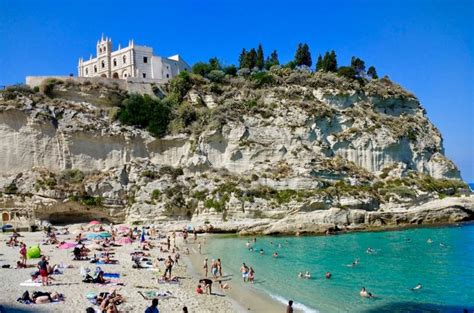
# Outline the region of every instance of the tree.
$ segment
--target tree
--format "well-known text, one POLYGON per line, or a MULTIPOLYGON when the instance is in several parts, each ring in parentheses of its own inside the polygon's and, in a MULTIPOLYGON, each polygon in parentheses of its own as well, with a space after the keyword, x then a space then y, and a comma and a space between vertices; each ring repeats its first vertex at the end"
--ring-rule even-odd
POLYGON ((211 70, 221 70, 222 68, 220 63, 217 57, 212 57, 214 58, 209 59, 209 63, 211 70))
POLYGON ((356 74, 356 72, 353 67, 343 66, 339 68, 337 72, 338 75, 352 79, 355 78, 356 74))
POLYGON ((331 52, 326 52, 323 59, 322 60, 322 70, 328 72, 337 72, 337 58, 335 53, 333 49, 331 52))
POLYGON ((300 66, 305 65, 309 67, 311 67, 312 63, 311 54, 309 50, 309 46, 305 43, 304 44, 300 43, 299 42, 295 55, 294 60, 297 66, 300 66))
POLYGON ((195 75, 196 74, 200 75, 204 77, 212 70, 209 64, 204 62, 196 62, 192 67, 192 71, 195 75))
POLYGON ((316 65, 316 71, 322 71, 323 69, 323 60, 321 55, 319 54, 316 65))
POLYGON ((367 75, 373 79, 378 79, 378 76, 376 70, 374 66, 370 66, 367 71, 367 75))
POLYGON ((226 75, 235 76, 237 73, 237 69, 235 65, 231 65, 224 67, 223 70, 226 75))
POLYGON ((247 57, 246 59, 247 52, 245 48, 243 49, 242 50, 242 51, 239 56, 239 69, 244 68, 249 68, 245 66, 247 64, 245 64, 247 57))
POLYGON ((252 69, 256 66, 257 58, 257 53, 255 49, 253 47, 246 55, 246 59, 245 63, 247 68, 252 69))
POLYGON ((264 54, 263 49, 261 44, 259 44, 257 51, 255 66, 260 70, 262 70, 264 66, 264 54))
POLYGON ((361 76, 364 72, 365 74, 365 63, 362 59, 353 56, 351 59, 351 66, 354 70, 355 71, 357 76, 361 76))
POLYGON ((280 64, 277 51, 275 49, 268 58, 267 56, 267 59, 265 63, 265 67, 268 71, 272 66, 276 65, 278 65, 280 64))

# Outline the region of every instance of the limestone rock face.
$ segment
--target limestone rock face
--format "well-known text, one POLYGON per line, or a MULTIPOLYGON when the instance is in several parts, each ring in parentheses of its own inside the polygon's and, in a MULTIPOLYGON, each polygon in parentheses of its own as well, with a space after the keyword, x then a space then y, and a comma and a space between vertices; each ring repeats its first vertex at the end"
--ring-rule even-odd
MULTIPOLYGON (((17 220, 27 221, 36 218, 56 221, 76 218, 80 211, 114 221, 156 222, 169 221, 210 225, 222 231, 277 233, 318 232, 341 227, 362 227, 439 222, 453 222, 472 218, 471 211, 448 205, 444 209, 427 207, 413 212, 412 208, 436 200, 441 196, 459 195, 460 173, 454 164, 445 157, 440 133, 429 121, 417 98, 389 80, 373 80, 362 85, 331 74, 285 73, 272 74, 275 84, 255 86, 251 79, 235 78, 227 80, 217 87, 206 81, 193 84, 183 101, 208 115, 199 129, 170 132, 162 138, 155 138, 145 130, 120 124, 114 117, 126 92, 104 86, 60 84, 48 98, 40 93, 16 91, 0 95, 0 187, 4 189, 0 201, 5 210, 17 213, 17 220)), ((462 207, 467 208, 470 199, 465 197, 462 207)))

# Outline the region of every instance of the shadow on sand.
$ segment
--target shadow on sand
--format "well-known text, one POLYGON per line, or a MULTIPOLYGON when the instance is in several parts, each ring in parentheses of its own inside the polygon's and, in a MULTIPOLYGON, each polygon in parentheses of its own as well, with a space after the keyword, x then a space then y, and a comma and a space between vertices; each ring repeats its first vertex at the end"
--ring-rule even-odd
POLYGON ((0 313, 29 313, 36 312, 40 313, 47 312, 49 311, 47 309, 43 310, 38 308, 37 305, 32 305, 30 306, 24 305, 24 307, 17 306, 13 305, 0 305, 0 313))
POLYGON ((432 304, 426 303, 404 302, 395 302, 382 305, 363 311, 363 313, 378 313, 382 312, 399 313, 411 312, 416 313, 432 313, 436 312, 451 313, 455 313, 474 312, 474 306, 456 306, 432 304))

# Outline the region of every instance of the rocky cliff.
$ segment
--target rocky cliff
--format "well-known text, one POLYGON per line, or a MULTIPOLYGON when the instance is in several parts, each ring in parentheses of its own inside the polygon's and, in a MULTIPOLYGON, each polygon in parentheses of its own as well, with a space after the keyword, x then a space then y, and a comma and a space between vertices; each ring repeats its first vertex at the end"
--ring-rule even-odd
MULTIPOLYGON (((473 203, 455 165, 445 157, 440 133, 429 121, 417 98, 388 79, 360 80, 347 79, 328 73, 314 73, 285 69, 277 69, 267 73, 242 77, 224 77, 214 81, 191 75, 180 88, 180 100, 175 102, 165 136, 157 137, 140 128, 121 124, 116 118, 127 93, 111 81, 45 81, 38 91, 23 87, 11 87, 0 94, 0 187, 4 187, 0 204, 16 223, 30 223, 34 220, 69 222, 98 218, 114 221, 145 222, 174 221, 177 226, 186 223, 212 226, 214 230, 269 233, 290 232, 318 232, 333 229, 428 223, 454 222, 473 219, 473 203), (435 210, 430 204, 434 201, 441 204, 435 210)), ((169 95, 171 86, 151 86, 157 98, 169 95)))

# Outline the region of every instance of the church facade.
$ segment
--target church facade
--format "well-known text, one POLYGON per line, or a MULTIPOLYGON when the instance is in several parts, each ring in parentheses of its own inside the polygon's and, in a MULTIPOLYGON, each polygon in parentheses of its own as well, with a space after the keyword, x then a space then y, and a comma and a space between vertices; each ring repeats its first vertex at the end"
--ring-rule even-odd
POLYGON ((100 77, 121 79, 134 78, 140 78, 146 80, 167 80, 177 75, 182 71, 191 71, 191 67, 178 55, 167 57, 157 56, 153 55, 153 49, 149 47, 135 45, 133 40, 129 41, 128 46, 123 48, 119 46, 117 50, 113 51, 112 41, 111 38, 106 38, 102 37, 97 43, 96 48, 96 58, 91 57, 86 61, 79 59, 78 72, 78 77, 100 77))

